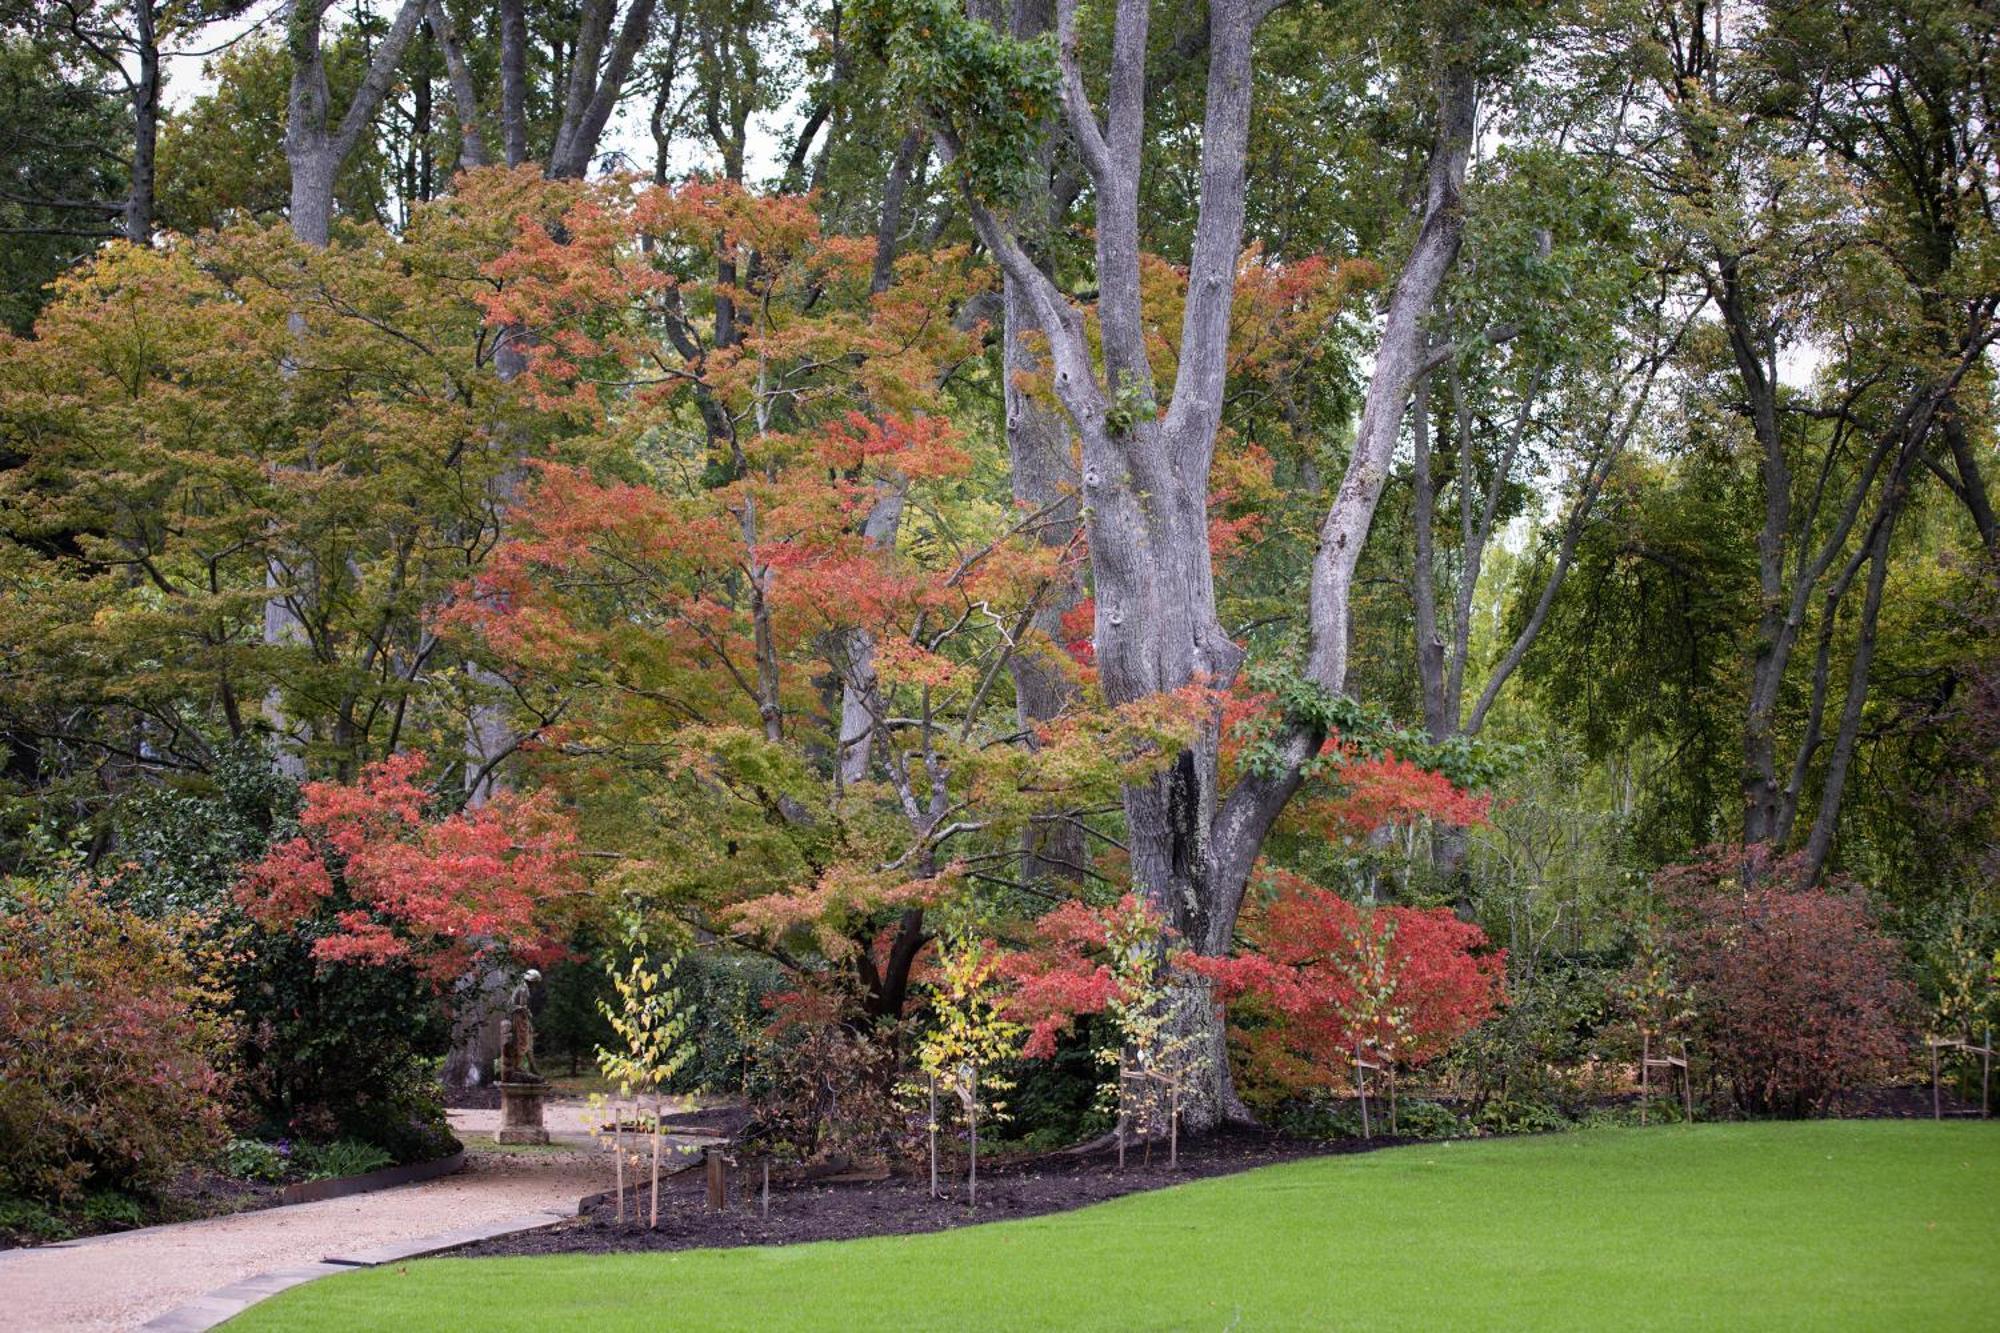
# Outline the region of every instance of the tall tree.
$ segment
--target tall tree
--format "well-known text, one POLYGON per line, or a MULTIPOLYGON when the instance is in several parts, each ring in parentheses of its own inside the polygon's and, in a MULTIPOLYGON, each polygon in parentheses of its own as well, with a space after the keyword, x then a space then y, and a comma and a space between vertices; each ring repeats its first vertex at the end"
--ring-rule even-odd
POLYGON ((331 0, 296 0, 286 16, 286 44, 293 63, 287 109, 285 149, 291 175, 289 216, 293 233, 305 244, 322 248, 329 242, 335 202, 335 183, 343 164, 357 147, 390 90, 396 68, 425 17, 425 0, 404 0, 373 51, 360 84, 343 108, 335 108, 327 71, 322 22, 331 0))
MULTIPOLYGON (((1062 115, 1087 171, 1096 212, 1097 348, 1077 310, 1026 252, 1005 205, 1005 173, 1018 171, 1019 147, 1000 140, 989 108, 967 105, 961 63, 991 80, 1013 73, 1024 49, 991 31, 946 28, 931 49, 943 70, 918 64, 912 76, 929 106, 940 152, 959 165, 977 233, 1028 298, 1049 348, 1054 386, 1081 439, 1083 504, 1096 606, 1095 659, 1106 700, 1117 705, 1198 685, 1225 689, 1237 676, 1244 654, 1218 621, 1209 540, 1209 481, 1223 406, 1230 318, 1242 240, 1255 33, 1275 4, 1219 0, 1209 10, 1207 91, 1201 138, 1200 194, 1173 387, 1163 412, 1142 314, 1139 220, 1151 6, 1143 0, 1116 5, 1102 123, 1092 104, 1079 54, 1076 5, 1064 0, 1055 16, 1062 115)), ((1227 951, 1248 880, 1266 836, 1327 736, 1331 702, 1345 685, 1349 587, 1388 473, 1409 396, 1426 354, 1423 323, 1459 247, 1463 224, 1460 195, 1477 112, 1478 54, 1470 12, 1454 11, 1439 31, 1436 127, 1415 243, 1393 289, 1348 473, 1323 522, 1311 577, 1308 641, 1295 706, 1281 736, 1226 794, 1219 789, 1220 720, 1212 714, 1170 771, 1124 791, 1126 833, 1135 885, 1197 952, 1227 951)), ((1205 990, 1191 988, 1178 999, 1183 1022, 1205 1032, 1207 1085, 1195 1103, 1195 1123, 1212 1123, 1228 1110, 1227 1078, 1215 1005, 1205 990)), ((929 26, 948 22, 926 7, 929 26)))

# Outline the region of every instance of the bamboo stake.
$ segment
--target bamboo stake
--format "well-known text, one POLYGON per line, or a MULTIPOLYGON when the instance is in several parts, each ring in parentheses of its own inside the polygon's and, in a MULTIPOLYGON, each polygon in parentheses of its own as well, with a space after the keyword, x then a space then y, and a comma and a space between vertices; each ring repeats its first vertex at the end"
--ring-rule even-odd
POLYGON ((1127 1073, 1122 1053, 1118 1065, 1118 1109, 1115 1130, 1117 1141, 1117 1168, 1122 1172, 1125 1166, 1126 1133, 1128 1116, 1126 1103, 1127 1073))
POLYGON ((1177 1145, 1180 1110, 1180 1085, 1178 1080, 1171 1085, 1170 1120, 1170 1152, 1169 1169, 1178 1170, 1177 1145))
POLYGON ((765 1160, 762 1164, 762 1181, 760 1193, 760 1218, 768 1218, 769 1190, 769 1161, 765 1160))
POLYGON ((656 1090, 653 1124, 650 1198, 649 1217, 649 1229, 657 1230, 659 1210, 659 1198, 662 1110, 660 1099, 656 1090))
POLYGON ((1372 1131, 1369 1115, 1365 1074, 1360 1052, 1360 1047, 1357 1042, 1354 1059, 1356 1087, 1360 1105, 1364 1140, 1372 1138, 1372 1131))
POLYGON ((977 1204, 978 1122, 978 1070, 974 1065, 970 1084, 971 1096, 968 1106, 970 1136, 969 1207, 976 1210, 977 1204))
POLYGON ((928 1127, 929 1149, 930 1194, 933 1199, 939 1198, 938 1161, 938 1104, 935 1072, 929 1076, 929 1116, 928 1127))
POLYGON ((622 1103, 614 1100, 612 1106, 614 1117, 614 1145, 616 1180, 616 1220, 622 1225, 625 1213, 625 1155, 623 1145, 623 1134, 624 1120, 622 1103))
POLYGON ((1937 1040, 1933 1038, 1930 1042, 1930 1049, 1932 1072, 1934 1120, 1941 1120, 1940 1065, 1937 1040))
POLYGON ((1642 1030, 1641 1093, 1640 1117, 1642 1126, 1647 1125, 1647 1116, 1650 1096, 1649 1083, 1651 1062, 1650 1057, 1650 1033, 1642 1030))

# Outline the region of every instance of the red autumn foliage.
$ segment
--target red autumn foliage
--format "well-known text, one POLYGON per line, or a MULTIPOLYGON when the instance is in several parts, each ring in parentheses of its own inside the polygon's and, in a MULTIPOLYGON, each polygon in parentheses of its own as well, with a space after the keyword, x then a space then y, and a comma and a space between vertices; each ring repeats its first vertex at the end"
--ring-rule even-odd
POLYGON ((216 1066, 228 1035, 218 1026, 217 1005, 177 940, 163 925, 112 906, 92 883, 66 886, 28 884, 16 904, 0 907, 0 1193, 67 1203, 90 1188, 151 1190, 212 1153, 224 1138, 227 1082, 216 1066))
MULTIPOLYGON (((1113 906, 1100 908, 1073 899, 1057 906, 1034 922, 1034 947, 1005 955, 1000 961, 1000 973, 1014 988, 1005 1008, 1005 1016, 1029 1028, 1022 1052, 1030 1058, 1047 1058, 1055 1053, 1056 1041, 1081 1016, 1102 1012, 1117 996, 1120 981, 1108 952, 1137 927, 1164 941, 1169 933, 1151 909, 1129 893, 1113 906)), ((1175 952, 1169 960, 1177 965, 1186 955, 1175 952)))
POLYGON ((1739 1108, 1750 1113, 1813 1114, 1823 1112, 1837 1094, 1890 1078, 1910 1056, 1915 996, 1905 978, 1901 948, 1881 928, 1864 894, 1843 882, 1819 889, 1806 885, 1802 858, 1775 859, 1762 849, 1717 848, 1690 863, 1665 868, 1654 880, 1684 921, 1671 935, 1682 977, 1692 987, 1698 1047, 1728 1085, 1739 1108), (1747 859, 1758 871, 1749 890, 1742 887, 1740 873, 1747 859))
POLYGON ((1437 1057, 1496 1009, 1503 999, 1505 952, 1488 949, 1484 932, 1443 909, 1388 907, 1365 910, 1289 872, 1269 872, 1278 892, 1260 911, 1246 915, 1245 930, 1254 951, 1226 959, 1191 959, 1189 965, 1214 980, 1222 997, 1238 1000, 1231 1031, 1247 1064, 1245 1084, 1289 1093, 1325 1086, 1348 1068, 1357 1044, 1364 1043, 1406 1065, 1421 1065, 1437 1057), (1366 992, 1370 971, 1377 968, 1384 1003, 1370 1004, 1366 992))
POLYGON ((432 817, 433 795, 416 781, 426 761, 412 752, 369 765, 355 783, 306 783, 298 836, 277 844, 244 872, 236 893, 247 914, 269 930, 311 923, 323 931, 312 949, 319 960, 376 965, 406 960, 441 987, 466 974, 485 955, 505 954, 526 961, 547 961, 559 953, 562 921, 584 888, 573 821, 544 794, 502 793, 480 808, 432 817))
POLYGON ((1086 596, 1061 616, 1060 623, 1064 648, 1077 663, 1087 668, 1095 665, 1094 635, 1096 607, 1094 598, 1086 596))
MULTIPOLYGON (((1327 837, 1358 841, 1384 827, 1430 820, 1443 825, 1474 827, 1487 823, 1492 797, 1464 791, 1439 772, 1425 769, 1390 752, 1377 757, 1349 754, 1338 768, 1339 794, 1301 803, 1294 818, 1327 837)), ((1327 749, 1339 751, 1339 742, 1330 740, 1327 749)))

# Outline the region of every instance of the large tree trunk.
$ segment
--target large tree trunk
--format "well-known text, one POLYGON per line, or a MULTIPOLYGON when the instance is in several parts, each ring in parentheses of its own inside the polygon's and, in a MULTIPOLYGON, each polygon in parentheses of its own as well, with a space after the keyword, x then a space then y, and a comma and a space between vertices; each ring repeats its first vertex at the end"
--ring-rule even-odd
MULTIPOLYGON (((1077 500, 1081 483, 1071 428, 1060 407, 1033 392, 1029 382, 1046 381, 1051 368, 1030 344, 1029 335, 1038 328, 1030 295, 1015 276, 1003 273, 1002 308, 1003 397, 1013 499, 1021 511, 1042 516, 1034 539, 1044 547, 1066 549, 1074 543, 1081 517, 1077 500)), ((1026 628, 1032 644, 1008 658, 1015 694, 1017 723, 1027 745, 1035 745, 1035 727, 1058 716, 1075 701, 1076 685, 1058 654, 1063 637, 1062 620, 1081 600, 1080 570, 1065 569, 1037 604, 1026 628)), ((1091 855, 1083 828, 1066 820, 1031 825, 1024 835, 1022 881, 1072 881, 1081 877, 1091 855)), ((1049 245, 1060 221, 1053 179, 1053 126, 1047 127, 1038 144, 1034 174, 1036 193, 1018 211, 1021 240, 1028 254, 1039 260, 1046 274, 1049 245)), ((1048 35, 1056 24, 1052 0, 1016 0, 1010 18, 1011 34, 1020 41, 1048 35)))
POLYGON ((161 86, 160 55, 157 36, 155 0, 136 0, 133 9, 138 76, 131 89, 134 123, 133 155, 127 199, 123 215, 123 228, 126 238, 136 245, 147 245, 151 239, 156 193, 156 154, 161 86))
MULTIPOLYGON (((1096 657, 1107 702, 1118 704, 1194 685, 1227 686, 1242 657, 1217 620, 1207 529, 1209 475, 1225 389, 1230 312, 1242 237, 1253 33, 1269 7, 1225 0, 1210 5, 1207 95, 1202 138, 1201 193, 1173 398, 1158 415, 1140 304, 1137 214, 1149 12, 1146 0, 1121 0, 1117 10, 1104 124, 1091 107, 1076 56, 1074 6, 1063 0, 1057 22, 1066 118, 1096 189, 1101 380, 1080 317, 1006 229, 975 198, 969 199, 979 233, 1017 284, 1049 342, 1052 381, 1082 440, 1082 495, 1096 599, 1096 657)), ((1470 146, 1476 91, 1469 68, 1455 63, 1447 75, 1423 218, 1415 247, 1395 290, 1347 479, 1327 519, 1312 579, 1310 680, 1333 692, 1344 683, 1348 592, 1422 357, 1422 321, 1457 250, 1462 228, 1459 194, 1470 146)), ((1217 721, 1210 713, 1189 748, 1153 780, 1127 789, 1124 802, 1134 885, 1187 944, 1211 956, 1227 952, 1248 878, 1266 834, 1324 737, 1308 718, 1289 725, 1275 770, 1247 776, 1224 803, 1217 789, 1217 721)), ((1183 1105, 1191 1128, 1212 1127, 1233 1108, 1225 1059, 1205 1060, 1183 1105)), ((1222 1050, 1222 1015, 1205 990, 1191 985, 1172 1002, 1205 1050, 1222 1050)), ((954 126, 938 132, 945 153, 958 150, 954 126)))
POLYGON ((523 0, 500 0, 500 116, 504 161, 508 167, 518 167, 527 160, 526 71, 527 35, 523 0))
POLYGON ((468 170, 486 165, 490 160, 481 123, 476 85, 457 32, 441 0, 427 0, 426 13, 431 33, 444 58, 456 117, 460 133, 459 169, 468 170))

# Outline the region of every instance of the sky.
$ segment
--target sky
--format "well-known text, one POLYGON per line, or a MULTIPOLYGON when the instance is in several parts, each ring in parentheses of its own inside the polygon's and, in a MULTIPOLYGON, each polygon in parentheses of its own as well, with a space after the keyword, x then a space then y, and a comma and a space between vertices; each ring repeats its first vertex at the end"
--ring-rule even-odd
MULTIPOLYGON (((283 24, 284 0, 263 0, 238 18, 208 25, 179 43, 176 51, 164 53, 163 101, 169 112, 183 109, 215 86, 204 67, 215 55, 236 43, 266 33, 275 38, 283 24)), ((805 89, 800 88, 782 109, 753 119, 747 142, 747 168, 753 180, 776 175, 783 158, 785 137, 796 120, 805 89)), ((623 155, 635 165, 650 169, 654 150, 643 108, 628 100, 606 130, 603 152, 623 155)), ((672 170, 682 174, 713 164, 707 147, 686 136, 676 146, 672 170)), ((344 26, 358 12, 382 13, 393 0, 370 4, 338 0, 329 8, 328 27, 344 26)))

